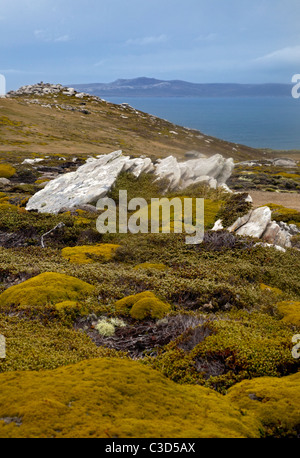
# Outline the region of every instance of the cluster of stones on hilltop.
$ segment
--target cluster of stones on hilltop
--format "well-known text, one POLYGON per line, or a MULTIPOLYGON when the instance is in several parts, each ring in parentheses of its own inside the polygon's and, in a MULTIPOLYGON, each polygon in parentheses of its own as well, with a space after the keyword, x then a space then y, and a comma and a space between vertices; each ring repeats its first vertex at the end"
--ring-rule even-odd
POLYGON ((86 93, 81 92, 77 92, 74 88, 64 86, 60 84, 54 84, 41 82, 33 85, 28 85, 20 87, 17 91, 11 91, 6 94, 7 97, 14 97, 22 95, 45 95, 52 94, 54 95, 61 94, 69 96, 74 96, 78 98, 82 98, 90 95, 86 93))
MULTIPOLYGON (((107 101, 97 96, 82 92, 78 92, 73 88, 64 86, 60 84, 54 84, 41 82, 36 84, 23 86, 14 91, 10 91, 6 94, 5 98, 12 98, 22 96, 35 96, 39 97, 49 95, 53 95, 54 100, 59 95, 63 95, 80 99, 88 99, 88 101, 110 104, 107 101)), ((49 108, 57 108, 72 111, 79 111, 85 114, 91 113, 84 109, 79 109, 71 105, 52 103, 45 103, 39 98, 27 98, 23 99, 28 103, 41 105, 42 107, 49 108)), ((122 103, 119 105, 121 110, 129 110, 139 115, 138 111, 127 103, 122 103)), ((159 119, 150 114, 150 121, 159 119)))

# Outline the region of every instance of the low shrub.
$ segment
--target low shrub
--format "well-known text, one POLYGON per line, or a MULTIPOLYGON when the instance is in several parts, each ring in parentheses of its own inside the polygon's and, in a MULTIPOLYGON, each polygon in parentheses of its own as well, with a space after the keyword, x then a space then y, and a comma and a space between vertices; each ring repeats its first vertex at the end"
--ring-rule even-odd
POLYGON ((222 205, 217 215, 216 216, 216 220, 221 219, 222 221, 223 227, 228 227, 232 225, 238 218, 246 214, 250 211, 252 207, 252 203, 245 200, 249 193, 235 193, 230 195, 229 195, 225 201, 222 205))
POLYGON ((288 325, 270 316, 257 312, 252 313, 241 311, 218 315, 216 319, 207 320, 205 325, 206 331, 201 331, 197 339, 193 338, 197 328, 191 333, 186 332, 163 348, 156 357, 145 359, 145 363, 151 364, 155 368, 162 371, 164 375, 179 383, 193 383, 205 385, 224 393, 227 388, 244 379, 256 377, 269 376, 277 377, 288 374, 299 369, 299 362, 292 357, 291 353, 292 343, 291 339, 293 333, 288 325), (192 338, 193 345, 188 345, 192 338))

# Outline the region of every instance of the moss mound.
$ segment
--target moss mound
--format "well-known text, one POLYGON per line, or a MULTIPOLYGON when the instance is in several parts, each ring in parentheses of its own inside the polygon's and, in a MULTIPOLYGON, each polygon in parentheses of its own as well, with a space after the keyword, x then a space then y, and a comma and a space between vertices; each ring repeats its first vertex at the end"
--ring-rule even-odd
POLYGON ((289 324, 295 325, 300 328, 300 301, 282 301, 277 304, 277 306, 279 313, 283 315, 282 321, 289 324))
POLYGON ((139 294, 129 296, 122 299, 116 302, 115 307, 117 312, 127 315, 130 314, 133 319, 141 320, 148 318, 159 319, 164 317, 170 310, 171 306, 157 298, 151 291, 147 291, 139 294))
POLYGON ((151 263, 147 262, 145 263, 139 264, 134 267, 135 270, 141 269, 148 270, 154 270, 163 271, 167 269, 167 268, 164 264, 160 263, 151 263))
POLYGON ((91 246, 87 245, 83 246, 67 247, 62 249, 62 256, 67 259, 72 263, 79 264, 86 264, 101 260, 101 259, 108 260, 112 259, 115 252, 119 245, 111 244, 99 244, 101 245, 91 246))
POLYGON ((16 169, 14 167, 9 164, 2 163, 1 165, 0 163, 0 178, 5 178, 9 179, 10 178, 16 173, 16 169))
POLYGON ((228 393, 227 398, 248 413, 252 412, 262 423, 265 432, 265 436, 278 437, 299 437, 300 413, 299 407, 300 403, 300 394, 299 390, 300 378, 300 372, 295 374, 280 378, 263 377, 248 381, 244 381, 230 389, 228 393))
POLYGON ((50 272, 46 272, 9 288, 0 295, 0 302, 1 306, 10 306, 29 307, 46 305, 52 303, 58 303, 67 300, 76 300, 83 296, 90 294, 93 290, 93 286, 77 278, 63 274, 50 272))
POLYGON ((159 373, 136 362, 119 359, 102 358, 86 361, 52 371, 32 372, 13 372, 0 375, 0 437, 5 438, 41 438, 45 437, 64 438, 128 438, 133 437, 144 438, 180 438, 191 437, 215 438, 228 437, 238 438, 259 436, 259 423, 251 416, 242 413, 228 402, 226 398, 208 389, 201 387, 180 386, 165 378, 159 373))

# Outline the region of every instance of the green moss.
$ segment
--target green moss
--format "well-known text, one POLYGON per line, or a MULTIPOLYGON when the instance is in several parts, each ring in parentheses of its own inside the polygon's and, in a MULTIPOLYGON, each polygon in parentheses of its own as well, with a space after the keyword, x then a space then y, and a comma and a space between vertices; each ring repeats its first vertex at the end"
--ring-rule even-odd
POLYGON ((77 278, 62 274, 50 272, 46 272, 19 284, 9 288, 0 295, 0 302, 1 306, 17 306, 23 308, 31 308, 35 306, 41 306, 53 303, 61 302, 65 300, 69 300, 73 301, 91 293, 93 289, 93 286, 77 278))
POLYGON ((146 262, 146 263, 139 264, 134 267, 134 269, 139 269, 152 270, 165 271, 167 268, 164 264, 160 263, 150 263, 146 262))
POLYGON ((171 307, 169 304, 163 302, 156 297, 151 291, 147 291, 134 295, 128 296, 116 302, 115 306, 115 310, 120 313, 127 315, 130 314, 133 319, 142 320, 149 317, 151 318, 158 319, 162 318, 170 311, 171 307))
POLYGON ((155 297, 149 297, 147 298, 141 299, 136 302, 131 309, 130 312, 131 317, 138 320, 142 320, 149 317, 156 319, 160 319, 164 317, 170 310, 170 305, 165 303, 161 301, 155 297))
POLYGON ((260 289, 263 291, 265 291, 270 293, 274 295, 275 297, 282 296, 283 292, 278 288, 269 286, 262 283, 260 285, 260 289))
POLYGON ((152 438, 184 438, 189 437, 198 438, 234 438, 259 437, 259 423, 253 416, 242 413, 224 397, 208 389, 201 387, 179 386, 149 368, 142 366, 137 362, 111 358, 102 358, 82 362, 50 371, 8 373, 0 375, 0 419, 16 417, 20 419, 20 427, 13 422, 6 424, 4 420, 0 420, 0 437, 29 438, 53 437, 58 438, 152 438))
POLYGON ((89 245, 83 246, 67 247, 62 249, 62 256, 67 259, 72 263, 79 264, 86 264, 94 262, 93 259, 102 260, 100 259, 108 260, 112 259, 114 253, 119 246, 120 245, 108 244, 99 244, 101 245, 91 246, 89 245))
POLYGON ((300 413, 299 409, 300 401, 299 385, 300 381, 300 371, 298 373, 281 378, 265 377, 243 382, 231 388, 228 393, 227 398, 241 409, 249 414, 251 414, 261 422, 263 427, 265 437, 290 438, 297 438, 299 435, 300 413))
POLYGON ((0 166, 0 178, 5 178, 9 179, 10 178, 16 173, 16 169, 12 166, 9 164, 1 163, 0 166))
POLYGON ((300 301, 283 301, 278 303, 277 304, 277 308, 280 314, 283 315, 282 320, 283 322, 294 325, 298 327, 300 327, 300 301))

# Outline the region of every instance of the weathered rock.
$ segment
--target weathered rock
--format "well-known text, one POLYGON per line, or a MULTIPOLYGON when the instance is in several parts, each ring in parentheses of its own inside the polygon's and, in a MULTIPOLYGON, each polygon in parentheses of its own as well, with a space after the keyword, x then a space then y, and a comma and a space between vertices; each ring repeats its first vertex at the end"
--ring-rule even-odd
POLYGON ((236 232, 237 235, 245 236, 249 236, 257 238, 261 238, 271 220, 271 216, 272 212, 271 212, 270 208, 265 206, 266 207, 261 207, 256 209, 252 211, 249 219, 247 223, 241 226, 236 232))
POLYGON ((70 172, 59 176, 46 184, 44 188, 30 198, 26 210, 37 210, 41 212, 57 213, 63 208, 77 207, 87 204, 96 203, 98 199, 105 196, 111 188, 119 174, 123 171, 127 171, 138 177, 143 173, 154 173, 158 179, 167 179, 169 183, 168 189, 183 189, 191 184, 203 182, 207 182, 212 188, 224 184, 223 180, 227 177, 233 166, 233 160, 224 158, 220 155, 216 155, 209 158, 200 158, 195 160, 179 163, 172 155, 153 164, 150 158, 144 157, 132 158, 122 155, 122 151, 117 151, 112 153, 91 158, 74 172, 70 172))
POLYGON ((32 159, 25 159, 22 163, 22 165, 27 164, 31 165, 37 163, 44 161, 44 159, 42 158, 36 158, 32 159))
POLYGON ((274 244, 274 242, 276 239, 281 230, 280 226, 275 222, 277 221, 271 221, 268 225, 264 233, 263 232, 262 240, 268 243, 274 244))
POLYGON ((293 159, 287 158, 278 158, 274 159, 273 162, 272 162, 274 166, 283 167, 296 167, 297 165, 297 164, 293 159))
POLYGON ((271 211, 269 207, 262 207, 252 210, 244 216, 238 218, 227 230, 231 232, 234 232, 238 235, 255 237, 261 239, 264 246, 273 246, 283 248, 283 249, 290 248, 292 245, 291 239, 293 235, 300 233, 300 229, 295 225, 289 225, 283 222, 271 221, 271 211))
POLYGON ((0 179, 0 185, 1 185, 5 186, 10 184, 12 182, 8 179, 3 177, 1 178, 0 179))
POLYGON ((207 158, 200 158, 187 161, 182 163, 178 163, 181 175, 180 182, 180 188, 183 189, 193 184, 203 181, 208 181, 214 178, 213 187, 224 184, 230 176, 234 167, 233 159, 225 159, 220 153, 207 158), (205 177, 209 177, 209 180, 205 177))
POLYGON ((247 223, 248 223, 249 220, 252 214, 252 209, 250 212, 243 216, 238 218, 227 230, 230 232, 234 232, 236 231, 247 223))
POLYGON ((277 249, 277 250, 282 252, 286 252, 286 249, 282 247, 277 245, 271 244, 264 242, 259 242, 255 244, 254 247, 259 246, 267 247, 269 248, 273 248, 277 249))
POLYGON ((212 229, 212 231, 216 231, 223 230, 224 228, 222 222, 222 220, 220 219, 216 221, 212 229))

